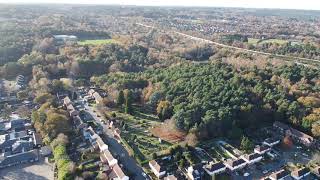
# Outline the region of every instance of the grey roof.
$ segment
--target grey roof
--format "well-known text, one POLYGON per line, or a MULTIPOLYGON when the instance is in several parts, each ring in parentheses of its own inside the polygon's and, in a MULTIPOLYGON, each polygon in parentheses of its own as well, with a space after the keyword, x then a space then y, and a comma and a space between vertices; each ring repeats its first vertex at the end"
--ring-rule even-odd
POLYGON ((283 169, 280 170, 274 173, 269 177, 272 177, 274 179, 280 179, 285 177, 289 175, 290 173, 287 171, 283 169))
POLYGON ((24 119, 14 119, 10 121, 11 125, 11 129, 16 130, 21 130, 25 128, 26 120, 24 119))
POLYGON ((220 169, 225 168, 225 166, 222 162, 219 162, 211 164, 207 166, 206 165, 206 169, 212 172, 213 171, 219 170, 220 169))
POLYGON ((37 160, 38 158, 38 150, 35 149, 27 152, 21 153, 16 154, 5 157, 1 156, 0 161, 0 168, 1 168, 5 167, 9 165, 18 164, 22 162, 32 161, 33 160, 37 160))
POLYGON ((248 154, 243 157, 250 161, 258 158, 262 157, 260 154, 256 153, 251 153, 253 154, 248 154))
POLYGON ((23 131, 19 132, 15 132, 4 135, 1 136, 0 145, 0 152, 10 154, 15 153, 19 153, 23 151, 21 150, 28 151, 33 148, 33 138, 29 135, 28 135, 26 131, 23 131))
POLYGON ((18 140, 20 141, 16 141, 12 146, 12 150, 11 148, 12 154, 14 154, 24 152, 29 151, 33 149, 33 143, 28 141, 20 140, 22 141, 18 140))
POLYGON ((234 159, 229 159, 229 161, 228 159, 226 163, 232 167, 233 167, 246 163, 243 159, 239 159, 233 160, 234 159))

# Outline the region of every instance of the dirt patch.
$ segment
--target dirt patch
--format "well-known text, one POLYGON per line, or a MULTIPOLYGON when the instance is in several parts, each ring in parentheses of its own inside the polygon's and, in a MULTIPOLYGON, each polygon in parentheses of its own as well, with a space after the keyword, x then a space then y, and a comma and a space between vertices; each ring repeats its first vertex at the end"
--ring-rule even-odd
POLYGON ((178 143, 184 141, 186 136, 186 133, 183 132, 178 130, 175 128, 173 120, 166 120, 165 122, 150 128, 150 132, 155 136, 160 138, 171 143, 178 143))

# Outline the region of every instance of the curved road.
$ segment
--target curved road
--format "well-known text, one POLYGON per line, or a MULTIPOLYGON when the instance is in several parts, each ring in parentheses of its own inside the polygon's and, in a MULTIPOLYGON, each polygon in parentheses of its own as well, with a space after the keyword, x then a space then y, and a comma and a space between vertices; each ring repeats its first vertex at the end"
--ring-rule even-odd
MULTIPOLYGON (((193 36, 183 33, 176 31, 171 31, 174 33, 187 38, 197 41, 205 42, 209 44, 214 44, 214 45, 226 48, 243 51, 246 52, 255 53, 259 54, 266 55, 274 56, 282 58, 299 60, 315 62, 320 64, 320 60, 304 58, 291 56, 275 54, 259 51, 251 50, 228 45, 223 44, 219 43, 209 40, 206 39, 193 36)), ((153 26, 146 25, 141 23, 137 23, 135 24, 147 28, 158 29, 157 27, 153 26)), ((307 65, 307 64, 299 62, 295 62, 296 64, 307 65)))

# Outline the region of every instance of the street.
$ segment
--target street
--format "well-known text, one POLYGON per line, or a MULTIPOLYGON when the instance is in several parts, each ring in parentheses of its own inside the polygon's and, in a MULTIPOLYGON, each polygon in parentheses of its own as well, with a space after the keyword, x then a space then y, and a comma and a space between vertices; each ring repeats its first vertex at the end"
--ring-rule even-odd
POLYGON ((143 170, 137 163, 133 157, 129 156, 129 155, 126 149, 114 138, 113 133, 111 129, 108 129, 107 125, 105 125, 100 121, 105 119, 106 123, 105 117, 101 115, 101 116, 97 114, 99 112, 94 112, 94 107, 91 107, 81 99, 80 98, 80 102, 82 102, 87 112, 93 117, 95 121, 103 127, 103 131, 105 135, 104 141, 105 139, 107 143, 106 143, 109 147, 110 152, 119 160, 119 165, 122 164, 126 170, 132 174, 136 180, 142 180, 149 179, 148 177, 144 177, 145 172, 143 170))

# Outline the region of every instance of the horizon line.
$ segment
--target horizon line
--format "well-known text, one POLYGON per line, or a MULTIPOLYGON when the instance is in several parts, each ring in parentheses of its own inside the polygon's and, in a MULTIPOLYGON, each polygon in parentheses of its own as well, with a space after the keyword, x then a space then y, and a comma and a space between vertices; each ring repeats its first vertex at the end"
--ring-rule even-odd
POLYGON ((8 2, 10 3, 4 2, 0 2, 0 6, 1 4, 4 5, 68 5, 73 6, 71 5, 86 6, 98 6, 96 5, 102 6, 100 5, 107 6, 126 6, 145 7, 171 7, 190 8, 194 7, 201 8, 230 8, 247 9, 251 9, 270 10, 287 10, 306 11, 320 11, 320 9, 305 9, 287 8, 267 7, 253 7, 233 6, 204 6, 198 5, 200 6, 182 5, 146 5, 126 4, 122 4, 102 3, 75 3, 47 2, 46 3, 40 2, 8 2))

